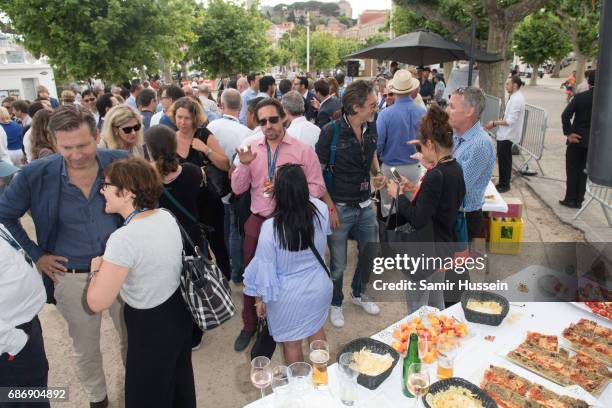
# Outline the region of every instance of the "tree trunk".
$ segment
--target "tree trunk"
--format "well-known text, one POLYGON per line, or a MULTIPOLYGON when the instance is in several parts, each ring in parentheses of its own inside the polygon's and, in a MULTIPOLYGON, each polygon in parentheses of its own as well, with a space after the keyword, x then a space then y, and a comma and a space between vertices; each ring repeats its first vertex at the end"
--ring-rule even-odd
MULTIPOLYGON (((487 94, 498 97, 503 101, 505 97, 504 90, 504 84, 508 74, 508 61, 504 59, 503 61, 496 63, 489 64, 479 63, 479 80, 480 88, 487 94)), ((502 22, 491 19, 489 25, 487 47, 487 51, 505 57, 507 48, 509 41, 509 36, 514 26, 513 24, 509 28, 502 22)))
POLYGON ((586 57, 579 51, 575 49, 574 52, 576 60, 576 85, 580 84, 584 79, 584 75, 586 64, 586 57))
POLYGON ((188 66, 187 61, 182 61, 181 63, 183 79, 188 79, 188 66))
POLYGON ((561 66, 561 59, 555 61, 555 65, 553 69, 553 71, 551 75, 551 78, 559 78, 560 74, 561 66))
POLYGON ((448 83, 454 64, 453 60, 452 62, 448 62, 444 63, 444 78, 446 83, 448 83))
POLYGON ((535 67, 530 79, 529 86, 536 86, 537 84, 537 80, 538 74, 537 69, 539 68, 535 67))

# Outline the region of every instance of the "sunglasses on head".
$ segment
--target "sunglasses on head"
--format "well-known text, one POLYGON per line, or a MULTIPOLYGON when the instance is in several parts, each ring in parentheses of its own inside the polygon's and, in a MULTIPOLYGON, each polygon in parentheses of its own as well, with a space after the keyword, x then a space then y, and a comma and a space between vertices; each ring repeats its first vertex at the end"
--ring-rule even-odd
POLYGON ((121 127, 117 127, 122 129, 124 133, 128 134, 134 131, 138 132, 141 128, 141 124, 139 123, 133 126, 121 127))
POLYGON ((268 118, 263 118, 258 120, 259 125, 262 126, 262 127, 267 125, 268 121, 272 124, 276 124, 279 122, 280 118, 279 116, 272 116, 268 118))

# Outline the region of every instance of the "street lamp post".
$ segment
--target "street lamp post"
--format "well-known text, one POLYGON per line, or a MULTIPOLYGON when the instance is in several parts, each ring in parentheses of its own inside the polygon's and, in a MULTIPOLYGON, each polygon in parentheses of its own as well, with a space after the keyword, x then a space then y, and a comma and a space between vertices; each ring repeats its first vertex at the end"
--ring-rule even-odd
POLYGON ((306 17, 306 29, 307 33, 306 40, 306 73, 309 73, 310 69, 310 19, 309 12, 307 12, 306 17))

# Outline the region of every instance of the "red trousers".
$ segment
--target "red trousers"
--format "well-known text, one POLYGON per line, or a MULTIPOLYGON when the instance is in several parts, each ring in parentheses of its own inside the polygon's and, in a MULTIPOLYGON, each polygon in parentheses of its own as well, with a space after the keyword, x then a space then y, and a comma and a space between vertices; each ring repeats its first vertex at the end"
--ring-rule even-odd
MULTIPOLYGON (((252 213, 244 224, 244 233, 245 233, 243 249, 243 259, 244 267, 245 269, 254 256, 256 251, 258 239, 262 225, 266 218, 252 213)), ((242 313, 243 325, 244 325, 243 330, 248 331, 256 331, 258 320, 255 305, 255 297, 243 295, 243 309, 242 313)))

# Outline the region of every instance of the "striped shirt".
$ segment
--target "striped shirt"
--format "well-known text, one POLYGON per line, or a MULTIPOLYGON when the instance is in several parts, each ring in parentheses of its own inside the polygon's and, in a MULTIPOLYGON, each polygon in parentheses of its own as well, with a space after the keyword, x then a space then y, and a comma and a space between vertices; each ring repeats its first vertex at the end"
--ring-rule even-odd
POLYGON ((488 135, 481 125, 478 120, 471 128, 461 135, 455 132, 453 154, 462 167, 466 189, 464 212, 469 212, 480 210, 484 203, 484 194, 489 181, 491 178, 495 161, 495 153, 493 145, 488 135))

